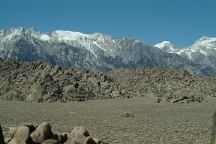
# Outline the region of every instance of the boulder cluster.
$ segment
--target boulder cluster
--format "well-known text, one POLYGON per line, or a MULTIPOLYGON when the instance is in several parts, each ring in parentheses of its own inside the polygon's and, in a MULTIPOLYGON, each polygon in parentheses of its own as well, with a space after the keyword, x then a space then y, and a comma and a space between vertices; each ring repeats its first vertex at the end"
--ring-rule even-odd
POLYGON ((92 72, 87 70, 74 69, 70 68, 63 68, 59 66, 50 65, 45 63, 40 62, 36 62, 28 63, 19 61, 9 60, 0 60, 0 82, 0 99, 7 100, 14 100, 25 101, 32 102, 30 101, 41 102, 52 102, 59 101, 63 102, 68 101, 81 101, 97 99, 103 99, 117 97, 116 92, 118 92, 117 86, 112 82, 112 79, 105 74, 96 72, 92 72))
POLYGON ((206 97, 216 97, 216 77, 202 77, 191 75, 187 70, 170 69, 148 68, 118 69, 105 73, 96 72, 72 68, 63 68, 57 65, 52 65, 41 62, 31 62, 31 63, 14 60, 6 60, 0 59, 0 99, 7 100, 16 100, 30 102, 53 102, 58 101, 62 102, 71 101, 80 101, 100 99, 122 98, 141 97, 153 97, 157 103, 165 102, 174 103, 204 102, 206 97))
POLYGON ((38 125, 28 124, 23 124, 17 127, 11 128, 9 128, 10 130, 4 133, 3 132, 1 126, 0 127, 0 144, 103 144, 103 142, 91 137, 87 129, 83 127, 79 126, 74 127, 74 129, 69 133, 65 133, 59 134, 53 133, 50 123, 44 122, 38 125))
POLYGON ((121 94, 123 94, 128 97, 150 97, 155 98, 156 103, 166 102, 171 103, 177 103, 206 102, 205 98, 209 96, 210 97, 216 97, 216 82, 215 84, 216 77, 203 77, 192 75, 188 71, 179 69, 170 69, 148 68, 134 68, 132 69, 120 69, 114 70, 108 73, 108 76, 112 78, 114 83, 119 85, 118 88, 121 94))

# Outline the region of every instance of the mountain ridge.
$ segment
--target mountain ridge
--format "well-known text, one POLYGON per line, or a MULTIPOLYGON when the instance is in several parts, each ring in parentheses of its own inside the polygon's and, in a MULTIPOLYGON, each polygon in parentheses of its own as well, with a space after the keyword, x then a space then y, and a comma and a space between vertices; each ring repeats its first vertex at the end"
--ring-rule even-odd
POLYGON ((173 67, 178 68, 187 69, 190 73, 198 75, 210 75, 216 73, 216 69, 210 65, 206 65, 205 63, 198 63, 189 59, 185 56, 180 55, 176 53, 171 53, 147 44, 135 39, 125 38, 117 38, 107 35, 100 33, 89 34, 85 34, 78 32, 67 31, 59 30, 52 32, 40 32, 32 28, 28 29, 20 27, 21 28, 16 28, 0 30, 0 57, 3 58, 18 59, 26 61, 33 61, 38 60, 47 62, 53 64, 57 64, 66 67, 75 67, 93 70, 94 71, 108 71, 113 69, 120 68, 147 67, 153 67, 166 68, 173 67))
POLYGON ((173 49, 171 45, 163 45, 164 42, 155 45, 155 47, 156 47, 164 51, 166 50, 164 49, 168 49, 171 51, 167 51, 165 52, 171 53, 175 53, 188 59, 189 59, 195 63, 202 65, 207 65, 211 67, 216 67, 216 61, 215 63, 216 57, 216 38, 212 37, 202 36, 204 37, 202 37, 196 41, 190 46, 183 48, 177 48, 173 49))

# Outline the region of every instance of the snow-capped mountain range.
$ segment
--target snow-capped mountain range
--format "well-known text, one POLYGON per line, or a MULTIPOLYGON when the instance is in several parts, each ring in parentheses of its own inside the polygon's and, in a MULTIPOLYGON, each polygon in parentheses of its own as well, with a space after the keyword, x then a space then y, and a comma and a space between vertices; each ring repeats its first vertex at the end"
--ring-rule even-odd
POLYGON ((208 37, 204 36, 199 39, 192 45, 188 47, 184 48, 175 48, 174 44, 168 41, 165 41, 156 45, 154 46, 160 49, 169 53, 175 53, 188 59, 198 64, 211 66, 212 67, 216 67, 216 38, 208 37))
POLYGON ((0 30, 0 58, 20 59, 26 61, 34 61, 36 60, 45 61, 49 63, 56 64, 66 67, 76 67, 88 69, 96 71, 108 71, 117 68, 129 68, 142 66, 151 67, 157 67, 166 68, 171 67, 187 69, 189 72, 200 75, 216 74, 215 62, 212 58, 216 58, 216 38, 212 38, 204 37, 195 42, 195 44, 187 48, 182 49, 178 49, 170 42, 166 41, 154 46, 146 44, 139 40, 127 38, 115 38, 109 35, 99 33, 89 34, 85 34, 78 32, 59 30, 52 32, 40 32, 32 28, 27 29, 20 27, 22 28, 13 28, 0 30))

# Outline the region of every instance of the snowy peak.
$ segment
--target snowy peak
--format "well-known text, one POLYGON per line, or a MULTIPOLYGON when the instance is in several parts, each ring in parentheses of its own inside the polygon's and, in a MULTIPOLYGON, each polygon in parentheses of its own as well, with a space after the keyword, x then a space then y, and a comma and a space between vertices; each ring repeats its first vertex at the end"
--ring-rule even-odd
POLYGON ((164 51, 171 53, 173 53, 177 51, 174 45, 169 41, 164 41, 158 44, 154 45, 154 47, 156 47, 164 51))
POLYGON ((191 73, 201 74, 205 75, 212 70, 216 73, 216 69, 212 69, 216 67, 216 38, 203 37, 196 41, 192 46, 181 49, 176 48, 171 42, 165 41, 155 45, 155 48, 146 44, 141 41, 124 37, 120 38, 116 38, 111 36, 100 33, 86 34, 79 32, 61 30, 57 30, 53 32, 41 32, 31 28, 21 28, 4 29, 0 31, 0 58, 13 58, 28 61, 40 60, 60 65, 78 67, 87 69, 107 71, 115 68, 126 67, 136 67, 140 66, 157 67, 180 67, 188 69, 191 73), (202 68, 208 66, 210 69, 204 70, 205 74, 203 73, 202 68), (162 50, 157 50, 158 48, 162 50))
POLYGON ((100 33, 89 34, 85 34, 80 32, 70 31, 61 30, 57 30, 53 32, 41 32, 37 31, 33 28, 27 29, 20 27, 21 28, 16 28, 1 30, 0 33, 0 42, 6 43, 10 43, 18 41, 20 38, 24 38, 33 43, 31 44, 35 44, 35 40, 52 43, 52 42, 56 42, 58 43, 63 42, 67 44, 75 47, 84 48, 91 52, 96 58, 99 51, 103 51, 105 52, 113 55, 113 50, 111 49, 115 49, 117 44, 111 36, 102 34, 100 33))
POLYGON ((14 28, 7 30, 9 31, 5 30, 4 30, 0 32, 0 38, 1 36, 3 40, 10 40, 14 38, 15 37, 23 35, 23 34, 25 30, 25 29, 21 27, 19 28, 14 28))
POLYGON ((202 37, 196 41, 195 42, 193 45, 183 48, 175 48, 175 47, 171 42, 167 41, 165 41, 161 43, 155 45, 155 47, 160 48, 160 49, 169 53, 175 53, 179 55, 187 58, 197 63, 200 63, 199 60, 203 59, 208 60, 208 65, 212 65, 213 62, 210 61, 212 61, 210 57, 216 57, 216 38, 203 36, 204 37, 202 37))
POLYGON ((216 38, 203 36, 204 37, 202 37, 196 41, 195 42, 194 44, 185 48, 175 48, 175 46, 169 41, 164 41, 160 43, 155 45, 154 47, 156 47, 164 51, 171 53, 176 53, 180 55, 184 53, 184 54, 189 55, 191 55, 191 53, 199 53, 203 54, 208 55, 209 51, 216 50, 216 38))
POLYGON ((89 38, 91 36, 88 34, 84 34, 79 32, 67 31, 60 30, 56 30, 56 31, 52 33, 52 36, 56 37, 58 40, 69 41, 73 41, 81 39, 89 38))
POLYGON ((216 38, 214 38, 203 36, 205 37, 202 37, 196 41, 195 42, 192 46, 187 47, 185 51, 185 54, 189 56, 189 58, 193 60, 194 59, 196 58, 199 53, 200 56, 200 54, 204 56, 205 57, 207 57, 213 54, 214 55, 215 55, 216 49, 216 38))
POLYGON ((196 43, 211 43, 212 41, 216 41, 216 38, 204 36, 202 37, 195 42, 196 43))
POLYGON ((205 37, 202 37, 195 42, 192 46, 193 47, 206 47, 208 49, 213 49, 211 48, 215 49, 216 47, 216 38, 209 37, 203 36, 205 37))
POLYGON ((33 28, 28 28, 28 29, 21 27, 18 28, 14 28, 2 30, 0 30, 0 41, 5 42, 15 41, 23 37, 27 38, 27 37, 31 39, 32 38, 40 39, 43 40, 48 38, 44 36, 46 35, 43 35, 43 33, 37 31, 33 28))

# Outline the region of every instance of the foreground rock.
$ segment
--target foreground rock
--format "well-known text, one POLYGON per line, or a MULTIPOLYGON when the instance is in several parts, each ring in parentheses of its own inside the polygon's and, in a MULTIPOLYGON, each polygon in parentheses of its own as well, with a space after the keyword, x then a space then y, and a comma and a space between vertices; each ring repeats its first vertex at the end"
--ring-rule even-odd
POLYGON ((5 138, 4 139, 6 143, 7 143, 12 140, 17 130, 17 128, 15 127, 9 127, 9 131, 5 132, 4 135, 5 138))
POLYGON ((33 132, 30 130, 32 129, 27 126, 23 126, 25 125, 17 127, 17 129, 15 133, 13 139, 7 144, 27 144, 32 143, 32 141, 30 137, 31 132, 33 132))
POLYGON ((76 126, 71 132, 71 133, 68 134, 68 142, 65 144, 95 144, 97 143, 93 140, 88 131, 86 128, 80 126, 76 126))
POLYGON ((23 125, 19 126, 14 130, 15 129, 8 131, 10 132, 4 133, 8 135, 8 138, 6 143, 4 141, 4 136, 0 125, 0 144, 64 144, 97 144, 101 143, 100 144, 103 142, 95 138, 92 138, 89 133, 87 129, 83 127, 79 126, 74 127, 74 129, 69 133, 58 134, 54 134, 51 129, 51 125, 49 123, 46 122, 42 123, 36 127, 32 125, 23 125))
POLYGON ((77 127, 73 127, 75 128, 71 131, 70 136, 73 137, 85 136, 86 137, 90 136, 90 135, 87 129, 83 127, 79 126, 75 126, 77 127))
POLYGON ((30 137, 31 137, 33 141, 37 143, 41 143, 45 140, 51 138, 53 134, 52 135, 51 127, 47 122, 43 122, 45 123, 40 124, 33 133, 31 133, 30 137))

